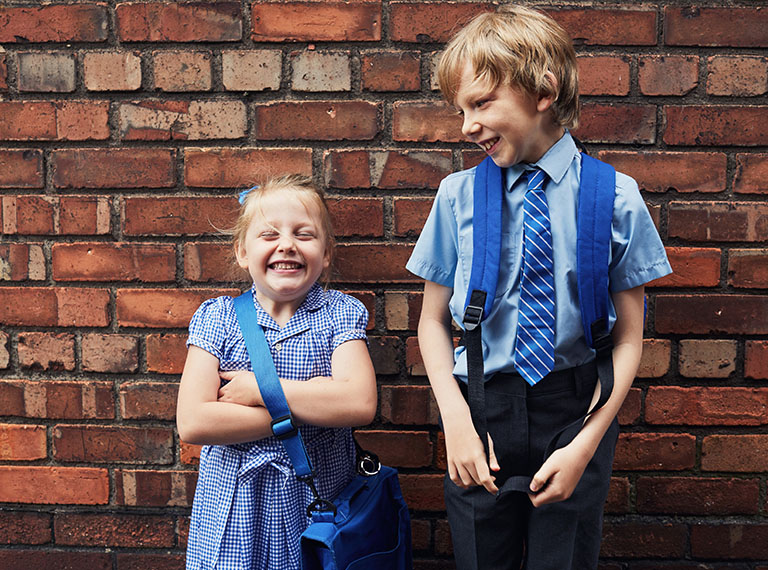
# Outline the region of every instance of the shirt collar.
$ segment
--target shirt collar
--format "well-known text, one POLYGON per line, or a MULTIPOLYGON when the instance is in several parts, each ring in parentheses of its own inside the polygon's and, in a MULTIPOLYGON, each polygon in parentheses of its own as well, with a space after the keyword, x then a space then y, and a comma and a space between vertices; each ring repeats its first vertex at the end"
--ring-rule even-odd
POLYGON ((320 284, 316 283, 311 287, 303 301, 289 321, 282 330, 267 312, 260 304, 256 298, 256 288, 255 283, 252 287, 254 301, 257 311, 257 320, 260 325, 264 327, 281 330, 290 334, 294 334, 304 329, 306 313, 316 311, 329 302, 329 298, 327 293, 320 284), (299 330, 293 330, 298 327, 299 330))
POLYGON ((552 181, 559 183, 563 178, 567 172, 573 159, 578 153, 578 149, 569 131, 566 129, 562 137, 548 149, 546 153, 534 164, 518 163, 506 169, 506 176, 507 190, 511 191, 518 180, 525 172, 533 167, 543 170, 552 181))

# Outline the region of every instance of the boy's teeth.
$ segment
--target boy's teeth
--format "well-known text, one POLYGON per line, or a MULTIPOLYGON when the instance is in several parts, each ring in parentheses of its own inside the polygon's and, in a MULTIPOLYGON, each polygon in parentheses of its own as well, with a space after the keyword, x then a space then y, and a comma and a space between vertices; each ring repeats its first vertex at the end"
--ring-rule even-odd
POLYGON ((487 151, 491 149, 498 139, 499 138, 495 139, 494 139, 483 144, 482 147, 485 151, 487 151))

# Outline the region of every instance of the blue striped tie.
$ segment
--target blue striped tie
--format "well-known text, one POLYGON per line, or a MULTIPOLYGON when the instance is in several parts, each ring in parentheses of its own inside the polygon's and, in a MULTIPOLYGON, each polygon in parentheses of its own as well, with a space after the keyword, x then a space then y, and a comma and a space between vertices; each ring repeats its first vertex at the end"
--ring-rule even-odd
POLYGON ((543 188, 546 176, 541 170, 535 169, 528 174, 528 189, 525 196, 523 211, 523 264, 521 281, 519 313, 514 360, 515 367, 521 375, 530 385, 534 385, 551 371, 554 365, 554 327, 555 321, 552 236, 551 237, 549 211, 546 196, 543 188))

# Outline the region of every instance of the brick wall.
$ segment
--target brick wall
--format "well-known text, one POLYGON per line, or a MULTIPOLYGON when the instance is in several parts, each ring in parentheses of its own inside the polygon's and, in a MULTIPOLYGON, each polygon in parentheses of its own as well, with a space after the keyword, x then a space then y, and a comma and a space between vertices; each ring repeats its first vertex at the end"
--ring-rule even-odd
MULTIPOLYGON (((379 415, 360 438, 399 471, 412 512, 417 569, 451 568, 449 535, 443 512, 441 478, 446 454, 415 338, 421 287, 403 268, 441 177, 478 160, 478 152, 461 143, 458 119, 438 102, 433 71, 436 54, 458 24, 490 6, 484 2, 422 2, 390 0, 150 2, 18 0, 0 5, 0 324, 0 568, 181 569, 198 450, 179 441, 174 429, 174 408, 188 318, 203 299, 236 291, 226 260, 227 246, 213 228, 226 226, 236 205, 233 191, 281 170, 309 173, 328 190, 339 239, 336 286, 360 297, 370 310, 371 350, 379 376, 379 415)), ((676 273, 650 288, 646 347, 640 373, 619 418, 623 424, 606 518, 603 569, 768 569, 768 384, 768 133, 768 10, 754 2, 614 2, 570 0, 543 5, 576 37, 583 97, 583 126, 576 132, 595 154, 637 178, 666 243, 676 273)))

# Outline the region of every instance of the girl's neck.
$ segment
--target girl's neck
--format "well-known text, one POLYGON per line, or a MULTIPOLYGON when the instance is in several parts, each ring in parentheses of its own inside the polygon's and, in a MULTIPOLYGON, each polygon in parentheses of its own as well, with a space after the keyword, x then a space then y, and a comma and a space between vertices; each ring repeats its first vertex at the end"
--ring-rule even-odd
POLYGON ((268 297, 261 295, 256 290, 256 298, 261 306, 272 318, 276 322, 280 328, 283 328, 290 320, 304 300, 306 296, 288 301, 277 301, 268 297))

